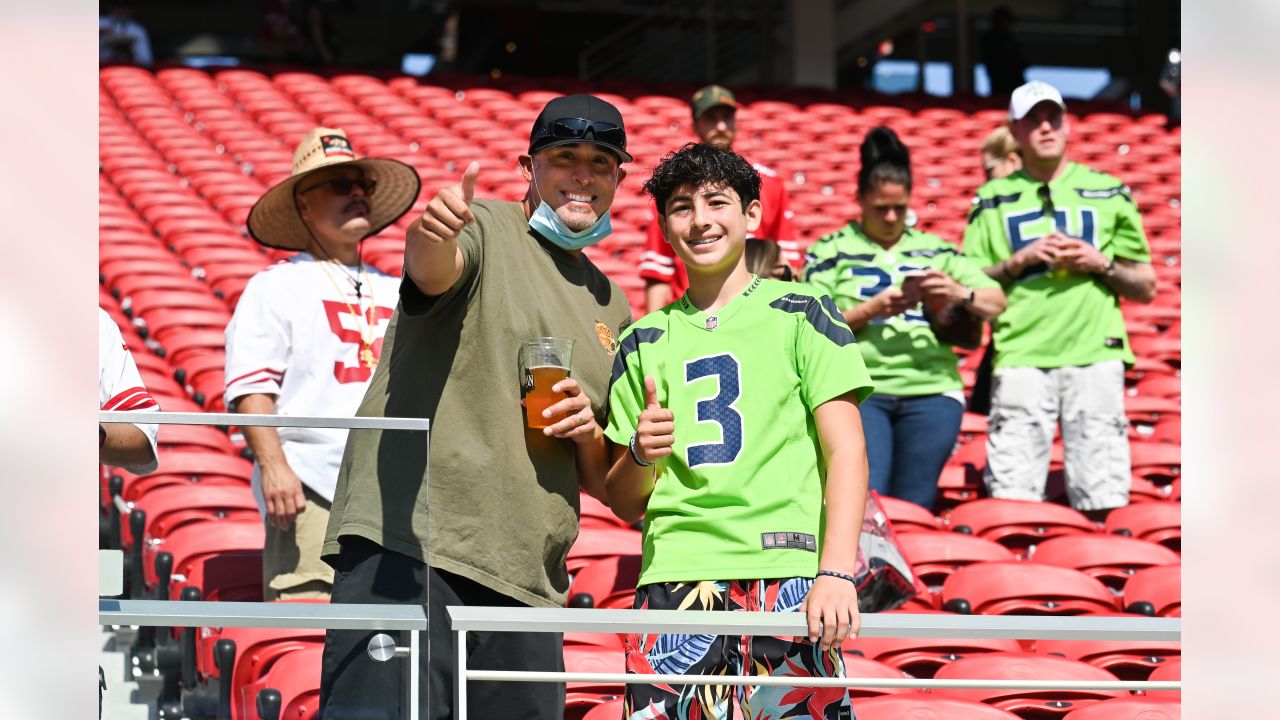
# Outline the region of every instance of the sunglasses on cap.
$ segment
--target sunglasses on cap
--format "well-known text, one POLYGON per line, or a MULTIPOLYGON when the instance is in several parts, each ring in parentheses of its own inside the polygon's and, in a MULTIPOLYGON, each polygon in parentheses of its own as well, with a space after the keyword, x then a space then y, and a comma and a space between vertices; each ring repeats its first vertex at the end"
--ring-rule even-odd
POLYGON ((326 186, 336 195, 342 196, 349 195, 358 186, 363 192, 365 196, 372 196, 377 186, 377 181, 372 179, 360 178, 355 179, 342 177, 338 177, 317 183, 303 189, 298 190, 298 194, 304 194, 326 186))
POLYGON ((581 118, 564 118, 546 122, 540 130, 538 140, 542 140, 547 138, 587 140, 590 133, 591 138, 605 144, 625 148, 626 144, 626 134, 624 129, 611 123, 593 121, 581 118))

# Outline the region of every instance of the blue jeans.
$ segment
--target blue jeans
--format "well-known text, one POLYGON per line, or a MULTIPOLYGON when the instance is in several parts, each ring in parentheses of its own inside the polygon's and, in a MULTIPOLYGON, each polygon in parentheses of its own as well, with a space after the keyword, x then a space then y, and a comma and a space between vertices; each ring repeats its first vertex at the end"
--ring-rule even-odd
POLYGON ((956 442, 964 410, 962 403, 941 394, 914 397, 874 394, 860 405, 869 461, 870 487, 881 494, 909 501, 932 510, 937 490, 938 477, 956 442))

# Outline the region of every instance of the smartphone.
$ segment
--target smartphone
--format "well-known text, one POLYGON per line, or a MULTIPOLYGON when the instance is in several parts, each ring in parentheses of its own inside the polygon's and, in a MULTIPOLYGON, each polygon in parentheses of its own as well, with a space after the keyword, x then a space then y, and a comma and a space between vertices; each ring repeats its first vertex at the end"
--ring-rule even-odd
POLYGON ((905 274, 900 288, 906 300, 913 306, 920 301, 921 297, 920 285, 924 278, 927 277, 927 273, 920 271, 905 274))

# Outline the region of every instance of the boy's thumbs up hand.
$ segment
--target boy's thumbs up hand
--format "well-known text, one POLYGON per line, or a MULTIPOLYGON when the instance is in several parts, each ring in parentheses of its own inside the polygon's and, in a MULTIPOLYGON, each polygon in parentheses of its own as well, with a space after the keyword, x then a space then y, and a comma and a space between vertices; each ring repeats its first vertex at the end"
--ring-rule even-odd
POLYGON ((644 380, 645 388, 645 409, 641 412, 636 432, 635 450, 640 459, 648 463, 671 454, 674 443, 674 416, 671 411, 662 407, 658 400, 656 382, 652 377, 646 376, 644 380))

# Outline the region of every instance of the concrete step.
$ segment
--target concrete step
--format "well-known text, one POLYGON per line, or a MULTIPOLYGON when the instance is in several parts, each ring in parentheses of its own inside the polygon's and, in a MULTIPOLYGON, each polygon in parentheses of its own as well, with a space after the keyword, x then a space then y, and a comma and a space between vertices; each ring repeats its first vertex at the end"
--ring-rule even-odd
POLYGON ((139 685, 132 677, 132 668, 129 658, 129 647, 119 643, 119 638, 115 632, 104 628, 102 633, 99 657, 99 664, 102 668, 107 687, 102 696, 102 720, 156 720, 157 713, 154 702, 147 703, 144 698, 145 693, 139 693, 139 685))

